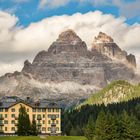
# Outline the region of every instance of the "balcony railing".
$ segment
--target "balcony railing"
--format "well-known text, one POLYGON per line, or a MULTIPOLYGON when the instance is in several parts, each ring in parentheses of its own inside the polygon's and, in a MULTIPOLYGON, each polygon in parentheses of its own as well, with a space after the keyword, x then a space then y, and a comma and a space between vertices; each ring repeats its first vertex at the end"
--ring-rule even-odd
POLYGON ((2 130, 0 130, 0 134, 3 133, 5 132, 2 130))
POLYGON ((4 123, 0 122, 0 126, 4 126, 4 123))
POLYGON ((18 123, 15 123, 15 126, 18 126, 18 123))
POLYGON ((37 116, 37 120, 41 120, 42 119, 41 116, 37 116))
POLYGON ((37 123, 37 126, 41 126, 42 124, 41 123, 37 123))
POLYGON ((5 118, 2 116, 0 116, 0 120, 3 120, 5 118))
POLYGON ((51 126, 56 126, 56 124, 54 123, 52 123, 51 126))

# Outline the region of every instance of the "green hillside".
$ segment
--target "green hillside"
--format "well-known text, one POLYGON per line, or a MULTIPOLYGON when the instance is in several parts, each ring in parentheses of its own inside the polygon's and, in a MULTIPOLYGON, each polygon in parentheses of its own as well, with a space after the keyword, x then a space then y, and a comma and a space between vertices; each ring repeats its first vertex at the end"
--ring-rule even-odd
POLYGON ((127 101, 134 98, 139 97, 140 97, 140 84, 138 85, 133 85, 129 83, 126 81, 115 81, 113 82, 99 92, 95 94, 84 102, 80 106, 87 104, 91 104, 89 105, 96 104, 100 104, 104 103, 106 105, 110 103, 115 103, 125 101, 127 101))

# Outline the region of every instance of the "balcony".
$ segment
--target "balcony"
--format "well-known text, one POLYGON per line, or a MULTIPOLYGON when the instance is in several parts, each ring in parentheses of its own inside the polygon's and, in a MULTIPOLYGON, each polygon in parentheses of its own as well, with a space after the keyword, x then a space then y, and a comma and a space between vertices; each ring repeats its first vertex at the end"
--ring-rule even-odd
POLYGON ((52 120, 56 120, 56 115, 52 115, 51 118, 52 120))
POLYGON ((0 134, 4 133, 4 131, 2 130, 0 130, 0 134))
POLYGON ((0 120, 3 120, 5 118, 2 116, 0 116, 0 120))
POLYGON ((15 123, 15 126, 18 126, 18 123, 15 123))
POLYGON ((0 122, 0 126, 4 126, 4 123, 0 122))
POLYGON ((37 123, 37 126, 41 126, 42 124, 41 123, 37 123))
POLYGON ((42 119, 41 116, 37 116, 37 120, 41 120, 42 119))
POLYGON ((54 123, 51 124, 52 128, 53 127, 57 125, 54 123))

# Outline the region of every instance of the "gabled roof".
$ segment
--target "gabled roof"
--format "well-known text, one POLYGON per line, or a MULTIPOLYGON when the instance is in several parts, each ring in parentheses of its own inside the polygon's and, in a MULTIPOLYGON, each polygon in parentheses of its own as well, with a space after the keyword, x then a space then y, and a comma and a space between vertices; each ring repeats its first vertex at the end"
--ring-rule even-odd
POLYGON ((35 102, 32 100, 23 100, 15 96, 10 96, 12 97, 6 96, 0 99, 0 108, 9 108, 19 103, 22 103, 32 108, 61 108, 60 105, 56 104, 58 103, 51 102, 51 103, 45 99, 44 100, 40 100, 36 102, 35 102))

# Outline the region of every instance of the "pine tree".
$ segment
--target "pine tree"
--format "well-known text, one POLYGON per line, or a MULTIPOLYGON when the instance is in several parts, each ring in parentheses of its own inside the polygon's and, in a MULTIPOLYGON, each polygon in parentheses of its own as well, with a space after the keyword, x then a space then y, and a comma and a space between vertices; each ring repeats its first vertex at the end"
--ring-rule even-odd
POLYGON ((70 136, 77 136, 77 132, 75 128, 73 126, 70 131, 70 136))
POLYGON ((107 123, 106 127, 107 125, 106 130, 106 138, 105 136, 106 140, 118 140, 119 136, 119 134, 117 130, 118 129, 117 122, 118 121, 116 117, 115 119, 116 116, 114 116, 110 113, 108 111, 107 115, 106 122, 107 120, 106 125, 107 123))
POLYGON ((66 125, 65 123, 65 131, 66 135, 70 135, 70 130, 72 129, 72 125, 71 121, 68 121, 66 125))
POLYGON ((107 116, 104 111, 101 111, 98 116, 96 121, 95 130, 95 135, 94 140, 113 140, 117 139, 117 136, 116 129, 117 131, 113 116, 112 116, 109 112, 107 116))
POLYGON ((107 123, 106 119, 107 121, 106 116, 104 111, 101 111, 98 115, 96 122, 95 129, 95 135, 94 139, 97 140, 104 140, 104 139, 106 136, 106 127, 107 123))
POLYGON ((29 116, 26 111, 25 107, 23 107, 22 104, 19 110, 18 125, 17 130, 17 134, 20 136, 27 136, 31 134, 31 124, 30 123, 29 116))
POLYGON ((87 124, 85 128, 84 129, 84 134, 85 136, 88 140, 92 140, 94 136, 95 126, 92 116, 91 118, 90 116, 87 124))
POLYGON ((120 126, 121 129, 120 134, 120 138, 122 139, 139 140, 140 138, 140 126, 139 122, 134 115, 129 116, 126 111, 123 111, 123 112, 121 116, 120 124, 121 128, 120 126))
POLYGON ((31 128, 31 135, 35 136, 39 135, 38 134, 36 123, 35 119, 33 117, 31 128))

